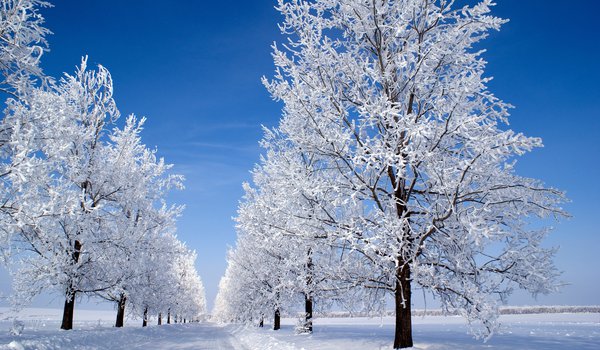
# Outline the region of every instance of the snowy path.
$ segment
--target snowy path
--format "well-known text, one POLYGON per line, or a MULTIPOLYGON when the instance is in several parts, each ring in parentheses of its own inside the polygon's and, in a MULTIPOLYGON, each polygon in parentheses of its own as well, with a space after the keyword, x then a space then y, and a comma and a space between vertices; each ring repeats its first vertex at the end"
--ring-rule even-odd
MULTIPOLYGON (((145 332, 143 329, 135 333, 140 335, 140 341, 132 343, 130 337, 132 332, 129 330, 126 349, 163 349, 186 350, 198 349, 199 350, 246 350, 228 330, 228 328, 211 323, 200 323, 198 324, 172 325, 171 327, 155 327, 149 328, 150 332, 145 332)), ((113 349, 116 347, 109 347, 113 349)))

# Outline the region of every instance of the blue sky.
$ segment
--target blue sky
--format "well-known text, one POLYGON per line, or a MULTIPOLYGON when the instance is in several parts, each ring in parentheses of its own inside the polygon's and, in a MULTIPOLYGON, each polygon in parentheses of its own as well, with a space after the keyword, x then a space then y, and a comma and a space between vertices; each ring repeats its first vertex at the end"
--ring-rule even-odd
MULTIPOLYGON (((216 294, 218 281, 224 271, 227 246, 236 242, 232 219, 242 193, 241 182, 249 180, 249 172, 258 160, 261 125, 272 126, 279 120, 281 105, 272 101, 260 82, 260 76, 273 74, 270 43, 282 40, 276 25, 280 19, 274 0, 232 1, 55 0, 55 7, 43 11, 48 26, 54 33, 49 39, 51 51, 42 58, 45 72, 54 76, 73 71, 83 55, 89 55, 89 63, 105 65, 113 75, 116 99, 123 115, 132 113, 149 118, 143 136, 145 144, 154 147, 187 178, 185 191, 173 195, 172 200, 188 206, 178 225, 178 237, 198 252, 197 267, 204 281, 210 306, 216 294)), ((566 206, 574 217, 559 224, 547 242, 548 246, 561 246, 556 261, 569 285, 556 294, 534 300, 519 292, 510 302, 514 304, 600 304, 600 273, 599 264, 600 230, 597 225, 600 170, 600 90, 597 85, 600 80, 597 15, 600 1, 571 0, 562 5, 544 0, 499 0, 494 13, 511 21, 484 42, 489 75, 494 77, 489 88, 498 96, 516 106, 512 113, 511 127, 528 135, 542 137, 546 147, 521 158, 518 168, 521 174, 542 179, 549 185, 566 191, 572 202, 566 206)))

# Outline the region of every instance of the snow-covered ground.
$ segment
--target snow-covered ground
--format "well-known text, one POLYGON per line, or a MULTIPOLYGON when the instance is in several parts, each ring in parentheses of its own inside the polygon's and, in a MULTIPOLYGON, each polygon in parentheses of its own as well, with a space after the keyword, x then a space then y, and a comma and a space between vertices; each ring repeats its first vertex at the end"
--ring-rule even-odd
MULTIPOLYGON (((294 319, 283 319, 283 329, 276 332, 269 329, 232 325, 222 326, 212 323, 174 324, 141 328, 138 320, 129 320, 123 329, 112 328, 115 315, 114 311, 77 311, 74 331, 59 331, 60 310, 42 309, 30 309, 18 316, 18 320, 25 326, 21 335, 11 335, 10 330, 14 325, 14 315, 0 309, 0 350, 17 349, 180 349, 221 349, 272 350, 313 349, 324 350, 343 349, 347 350, 390 349, 393 336, 393 318, 374 319, 362 318, 327 318, 315 320, 315 332, 311 335, 294 335, 294 319)), ((501 319, 504 325, 503 331, 486 343, 474 339, 466 333, 467 327, 462 318, 430 316, 414 318, 414 339, 416 348, 430 350, 461 349, 557 349, 600 350, 600 314, 572 314, 504 315, 501 319)))
MULTIPOLYGON (((428 316, 414 318, 413 325, 415 347, 419 349, 435 350, 466 349, 547 349, 552 350, 581 349, 600 350, 600 314, 539 314, 535 315, 502 315, 503 330, 486 343, 480 340, 476 340, 467 334, 467 327, 463 318, 457 317, 428 316)), ((293 335, 293 320, 286 320, 281 332, 246 329, 236 334, 243 344, 252 349, 313 349, 326 350, 343 349, 347 350, 360 349, 390 349, 393 339, 393 318, 380 319, 356 318, 315 319, 315 329, 313 335, 293 335), (260 342, 270 345, 263 347, 251 347, 260 342)))
POLYGON ((141 320, 127 320, 126 327, 120 329, 112 327, 116 315, 114 311, 76 310, 73 331, 59 331, 61 315, 61 310, 49 309, 29 309, 19 314, 17 318, 25 327, 20 335, 11 335, 11 330, 14 326, 14 315, 6 309, 0 309, 0 350, 38 350, 73 349, 81 350, 104 349, 139 349, 216 350, 245 349, 234 336, 230 328, 208 323, 193 323, 164 325, 160 326, 152 325, 145 328, 141 328, 141 320))

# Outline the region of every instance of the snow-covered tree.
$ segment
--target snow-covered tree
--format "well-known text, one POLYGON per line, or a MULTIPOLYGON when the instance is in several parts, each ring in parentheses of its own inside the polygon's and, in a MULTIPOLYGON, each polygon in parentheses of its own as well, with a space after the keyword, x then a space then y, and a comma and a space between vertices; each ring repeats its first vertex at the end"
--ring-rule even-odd
MULTIPOLYGON (((262 284, 277 289, 276 294, 280 300, 282 295, 288 295, 292 298, 289 302, 294 302, 300 293, 304 299, 306 318, 306 329, 312 332, 312 311, 315 294, 319 292, 319 283, 326 280, 316 275, 325 273, 319 266, 315 266, 320 260, 316 257, 323 253, 331 253, 321 222, 313 218, 321 213, 310 192, 318 184, 305 182, 311 179, 307 174, 311 171, 311 162, 293 149, 288 149, 285 144, 271 144, 266 139, 263 145, 267 151, 267 155, 253 173, 254 189, 248 184, 244 185, 246 193, 245 201, 241 203, 237 220, 239 236, 252 241, 255 247, 246 254, 266 254, 267 258, 257 258, 263 268, 263 278, 272 280, 262 284), (273 279, 277 275, 277 283, 273 279)), ((274 135, 268 130, 269 140, 275 140, 274 135)), ((286 309, 291 309, 294 305, 286 305, 286 309)), ((255 273, 259 269, 253 268, 255 273)))
POLYGON ((284 310, 289 314, 304 304, 304 318, 301 331, 312 332, 313 302, 317 297, 321 309, 325 309, 331 299, 341 296, 341 291, 349 287, 345 282, 331 276, 338 276, 340 268, 346 266, 350 254, 342 254, 343 249, 337 246, 328 233, 331 212, 335 208, 330 201, 334 199, 325 195, 328 176, 336 174, 320 167, 324 164, 314 157, 302 153, 280 138, 275 131, 265 130, 265 138, 262 143, 267 153, 253 172, 253 186, 244 183, 245 195, 239 207, 237 220, 238 242, 229 255, 228 277, 223 280, 219 298, 223 310, 237 310, 237 315, 230 315, 224 319, 251 321, 284 310), (233 281, 233 285, 226 281, 233 281))
POLYGON ((165 206, 164 197, 168 189, 181 186, 181 176, 167 174, 170 167, 141 143, 140 134, 144 119, 139 121, 133 116, 128 118, 122 130, 112 124, 120 116, 112 97, 112 82, 109 72, 101 66, 96 72, 87 70, 85 58, 75 76, 66 75, 54 90, 38 89, 30 93, 26 102, 14 100, 9 106, 9 114, 5 119, 19 132, 14 132, 11 139, 13 171, 8 175, 18 207, 13 215, 14 223, 10 228, 15 233, 13 246, 23 254, 14 255, 17 298, 25 302, 42 290, 50 288, 67 294, 62 329, 72 329, 74 302, 78 293, 98 294, 120 300, 128 286, 136 281, 146 258, 157 253, 147 250, 157 247, 147 243, 171 228, 181 208, 165 206))
POLYGON ((164 307, 174 291, 172 285, 178 281, 172 272, 174 257, 180 254, 187 254, 187 251, 178 250, 178 241, 170 234, 170 227, 165 227, 163 223, 154 223, 143 236, 131 237, 127 240, 127 244, 119 249, 122 254, 115 262, 121 266, 113 268, 115 275, 119 282, 116 286, 109 290, 101 291, 97 294, 104 299, 117 303, 117 318, 115 326, 121 328, 124 324, 125 309, 128 304, 131 309, 131 314, 147 319, 148 312, 167 310, 168 306, 164 307))
POLYGON ((160 267, 153 264, 148 260, 163 252, 161 236, 175 231, 175 221, 182 211, 182 207, 174 206, 168 207, 165 202, 167 191, 172 188, 182 188, 182 177, 167 173, 173 165, 165 164, 164 160, 156 158, 156 151, 151 151, 142 143, 140 135, 145 118, 138 121, 135 117, 129 116, 123 129, 114 128, 109 136, 111 146, 108 157, 118 164, 115 168, 119 173, 111 180, 123 187, 115 201, 115 209, 111 222, 114 226, 113 236, 110 241, 111 245, 104 248, 113 250, 109 255, 114 257, 108 270, 114 283, 112 288, 96 293, 106 299, 118 302, 118 311, 117 324, 122 326, 125 302, 140 281, 140 277, 148 268, 160 271, 160 267))
POLYGON ((34 254, 24 255, 15 282, 19 296, 28 298, 49 286, 58 286, 66 292, 64 328, 71 329, 70 322, 76 292, 100 289, 98 282, 104 279, 104 272, 97 263, 109 257, 94 255, 102 252, 98 249, 92 249, 92 245, 106 243, 110 236, 101 216, 112 214, 102 207, 105 202, 111 202, 117 189, 111 187, 111 167, 106 148, 101 139, 105 134, 105 122, 114 120, 118 115, 112 96, 112 83, 108 71, 101 67, 97 73, 86 71, 85 60, 75 76, 65 76, 55 91, 36 89, 31 92, 27 101, 10 101, 9 114, 5 118, 14 131, 11 140, 14 169, 9 176, 12 187, 16 190, 19 208, 14 216, 18 247, 30 251, 34 254), (83 241, 91 246, 82 249, 83 241))
POLYGON ((140 273, 136 278, 136 282, 129 294, 133 313, 143 318, 143 326, 147 325, 149 315, 167 315, 170 319, 171 315, 189 320, 197 319, 206 313, 205 296, 203 284, 194 266, 196 258, 195 252, 189 250, 185 245, 169 233, 155 238, 156 249, 149 250, 141 268, 140 273))
POLYGON ((46 82, 48 78, 43 75, 39 62, 44 52, 48 50, 46 37, 51 32, 43 26, 44 22, 43 16, 39 13, 39 9, 50 6, 49 2, 38 0, 0 0, 0 91, 15 96, 20 96, 27 93, 36 79, 46 82))
POLYGON ((213 312, 213 318, 225 322, 242 322, 246 323, 259 322, 266 317, 274 317, 273 324, 275 330, 279 329, 278 324, 278 318, 286 303, 284 299, 288 294, 282 294, 283 287, 280 274, 281 270, 275 267, 283 263, 282 252, 275 252, 271 249, 272 245, 265 247, 251 236, 240 234, 238 238, 236 247, 228 252, 228 263, 225 275, 221 280, 215 308, 213 312))
POLYGON ((47 48, 45 37, 50 32, 42 26, 44 19, 39 12, 40 8, 51 6, 48 2, 39 0, 0 0, 0 90, 11 96, 6 102, 5 116, 0 121, 0 177, 2 181, 0 197, 0 246, 3 260, 9 264, 14 277, 15 302, 22 306, 43 290, 65 293, 65 307, 61 329, 71 329, 75 299, 78 295, 99 296, 119 303, 119 310, 123 311, 128 296, 133 301, 144 300, 147 309, 151 303, 158 310, 173 308, 181 315, 194 318, 204 312, 204 292, 201 280, 193 267, 196 255, 174 237, 175 221, 183 207, 165 205, 165 196, 170 188, 182 188, 182 176, 168 174, 171 166, 156 157, 156 151, 150 150, 141 142, 140 134, 145 120, 129 116, 122 128, 115 127, 119 112, 113 99, 112 77, 102 65, 96 71, 87 69, 86 57, 74 75, 65 75, 56 85, 50 77, 43 76, 38 62, 47 48), (148 284, 149 277, 159 285, 148 284))
MULTIPOLYGON (((35 0, 0 0, 0 91, 5 93, 5 97, 10 96, 9 103, 14 99, 22 99, 28 93, 36 79, 44 82, 48 81, 39 67, 39 62, 43 52, 47 50, 47 45, 45 37, 49 32, 43 25, 44 19, 39 12, 39 8, 49 6, 47 2, 35 0)), ((4 118, 0 118, 0 221, 3 226, 10 225, 13 221, 11 215, 15 213, 16 208, 13 195, 14 191, 7 176, 14 171, 10 158, 14 156, 11 152, 11 142, 12 134, 16 131, 7 123, 4 118)), ((0 250, 7 250, 11 238, 10 230, 2 229, 0 233, 0 250)), ((21 163, 22 168, 30 165, 21 163)))
POLYGON ((195 317, 204 311, 204 291, 193 265, 194 254, 173 237, 174 223, 182 208, 165 204, 165 197, 169 189, 182 187, 182 177, 167 173, 171 167, 141 143, 140 134, 144 121, 130 116, 121 130, 112 124, 119 115, 112 97, 112 83, 109 72, 101 66, 97 72, 88 71, 85 59, 76 75, 65 77, 56 91, 38 90, 30 95, 27 103, 13 101, 7 121, 24 129, 14 133, 13 149, 15 169, 9 176, 19 204, 13 227, 16 252, 22 253, 13 255, 17 267, 15 276, 16 298, 26 302, 43 289, 51 288, 67 294, 62 329, 71 329, 75 297, 80 293, 99 296, 118 303, 119 314, 117 324, 121 324, 126 300, 133 305, 134 312, 141 307, 145 312, 172 308, 180 314, 195 317))
POLYGON ((180 250, 184 253, 174 257, 173 262, 173 282, 171 285, 175 287, 175 292, 171 294, 172 306, 164 304, 157 311, 164 310, 166 306, 184 321, 189 321, 198 320, 206 314, 206 304, 204 287, 200 277, 195 267, 195 263, 197 256, 195 251, 191 251, 182 243, 180 250))
POLYGON ((218 292, 215 299, 213 309, 211 312, 211 319, 222 323, 233 322, 235 319, 235 313, 232 304, 230 300, 233 288, 232 275, 230 271, 231 267, 231 263, 228 262, 224 275, 220 279, 218 288, 218 292))
POLYGON ((548 231, 540 227, 538 219, 566 215, 559 206, 564 200, 563 193, 544 186, 540 181, 515 175, 515 158, 542 145, 541 139, 528 137, 507 128, 508 105, 487 90, 482 53, 476 46, 490 31, 499 29, 504 20, 490 15, 491 0, 455 9, 451 0, 403 0, 350 1, 342 0, 280 0, 278 9, 285 18, 280 27, 290 40, 281 47, 274 46, 274 59, 277 69, 274 80, 264 82, 274 98, 284 102, 283 117, 278 128, 280 135, 306 155, 316 157, 336 174, 324 193, 337 192, 336 209, 326 221, 341 244, 362 255, 364 264, 370 266, 370 276, 356 276, 369 291, 388 290, 393 297, 396 313, 395 348, 412 347, 411 292, 416 285, 429 290, 439 299, 446 310, 457 309, 471 322, 484 324, 483 334, 489 335, 496 328, 497 306, 517 286, 536 294, 554 291, 558 273, 552 262, 553 249, 544 249, 540 243, 548 231))

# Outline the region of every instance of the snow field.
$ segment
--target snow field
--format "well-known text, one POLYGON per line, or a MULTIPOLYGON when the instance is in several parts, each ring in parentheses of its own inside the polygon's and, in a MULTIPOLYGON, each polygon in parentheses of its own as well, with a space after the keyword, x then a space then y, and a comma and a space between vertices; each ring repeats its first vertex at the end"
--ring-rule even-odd
MULTIPOLYGON (((391 349, 393 337, 393 318, 329 318, 315 319, 315 329, 312 335, 294 335, 295 318, 283 318, 281 331, 272 331, 267 323, 264 328, 236 325, 221 325, 207 322, 156 326, 153 320, 151 326, 144 328, 140 327, 141 321, 136 319, 128 319, 123 329, 113 328, 115 311, 79 310, 75 316, 75 329, 71 331, 59 331, 61 310, 45 309, 28 309, 16 316, 25 326, 21 335, 10 335, 15 315, 0 308, 0 350, 47 350, 68 349, 81 350, 104 349, 170 349, 189 350, 196 349, 217 350, 221 349, 248 350, 362 350, 391 349)), ((423 350, 488 349, 497 350, 520 349, 563 350, 567 349, 588 350, 600 350, 600 314, 596 313, 564 314, 507 315, 501 316, 502 327, 500 332, 487 342, 474 339, 467 333, 467 326, 461 317, 426 316, 413 318, 415 349, 423 350)))
MULTIPOLYGON (((487 342, 475 339, 466 332, 468 328, 463 318, 457 317, 430 316, 413 318, 413 338, 415 342, 415 349, 431 350, 482 349, 512 350, 516 349, 547 350, 563 350, 568 349, 595 350, 600 349, 600 313, 580 314, 555 314, 509 315, 501 316, 502 330, 487 342)), ((293 330, 296 319, 284 319, 282 330, 276 332, 269 329, 246 328, 236 334, 248 349, 273 350, 277 349, 334 350, 341 349, 348 350, 391 349, 394 331, 394 321, 392 317, 379 318, 334 318, 316 319, 314 333, 310 335, 295 335, 293 330)))

